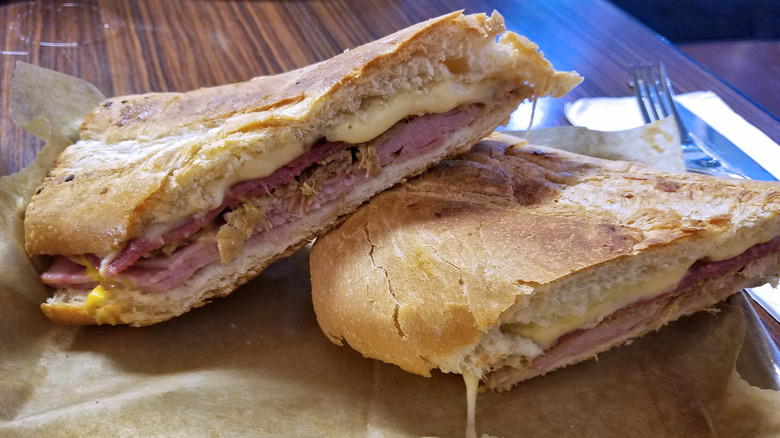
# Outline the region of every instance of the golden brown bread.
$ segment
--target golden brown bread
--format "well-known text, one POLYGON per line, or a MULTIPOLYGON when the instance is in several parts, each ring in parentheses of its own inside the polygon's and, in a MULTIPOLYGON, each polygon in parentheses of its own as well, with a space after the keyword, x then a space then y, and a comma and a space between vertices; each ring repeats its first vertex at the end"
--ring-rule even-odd
POLYGON ((339 128, 369 119, 374 106, 391 105, 396 95, 412 109, 390 121, 422 114, 414 102, 444 85, 453 90, 477 90, 466 101, 456 100, 444 112, 464 103, 479 103, 477 119, 449 133, 446 139, 412 160, 387 166, 347 194, 274 230, 274 238, 248 245, 232 261, 208 265, 172 291, 157 293, 114 285, 104 295, 88 297, 89 289, 62 288, 42 308, 51 319, 68 324, 116 324, 147 325, 173 317, 206 303, 211 298, 227 294, 256 275, 276 259, 290 253, 332 226, 372 195, 421 172, 442 159, 463 152, 505 120, 522 100, 546 95, 561 96, 582 81, 577 74, 556 72, 528 39, 505 31, 501 15, 464 15, 457 12, 419 24, 326 61, 277 76, 262 77, 243 83, 179 93, 165 93, 118 97, 106 101, 89 116, 82 128, 82 140, 65 150, 30 203, 25 218, 26 243, 29 254, 47 254, 112 256, 130 240, 161 232, 220 205, 226 187, 243 180, 263 177, 300 155, 320 139, 339 141, 339 128))
POLYGON ((747 284, 774 279, 780 271, 780 257, 776 253, 730 275, 728 285, 711 283, 703 293, 677 300, 646 325, 630 328, 611 342, 564 358, 549 369, 535 369, 532 364, 563 335, 581 328, 596 328, 602 320, 619 319, 623 306, 667 291, 698 259, 724 260, 780 235, 780 184, 660 172, 636 163, 602 160, 531 145, 513 137, 494 135, 457 159, 446 161, 415 179, 376 196, 335 229, 320 237, 313 247, 310 259, 314 306, 320 326, 333 343, 349 345, 366 356, 393 363, 410 372, 428 376, 431 369, 481 376, 489 388, 506 389, 516 382, 589 357, 683 315, 706 308, 747 284), (545 329, 559 325, 567 329, 550 335, 545 329))
MULTIPOLYGON (((213 195, 200 192, 208 182, 238 168, 241 161, 260 158, 267 150, 303 140, 310 141, 342 112, 357 110, 363 99, 390 93, 415 81, 431 81, 450 74, 447 66, 487 45, 504 30, 501 16, 449 14, 411 27, 312 66, 274 76, 259 77, 251 81, 181 93, 162 93, 112 98, 100 105, 82 127, 82 141, 65 151, 28 207, 26 220, 27 246, 30 254, 106 254, 119 248, 129 239, 138 236, 149 223, 165 223, 188 205, 200 209, 216 206, 213 195)), ((506 46, 516 50, 506 66, 472 64, 455 74, 467 81, 499 76, 523 89, 523 98, 548 95, 561 96, 581 81, 578 75, 553 71, 531 42, 509 33, 506 46), (527 79, 535 88, 522 85, 527 79)))

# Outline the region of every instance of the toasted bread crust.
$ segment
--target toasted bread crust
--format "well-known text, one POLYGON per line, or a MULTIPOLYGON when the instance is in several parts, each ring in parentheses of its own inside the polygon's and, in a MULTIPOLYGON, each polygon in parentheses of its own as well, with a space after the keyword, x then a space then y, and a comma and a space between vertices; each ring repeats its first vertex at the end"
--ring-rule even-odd
POLYGON ((42 308, 51 319, 64 324, 127 324, 138 326, 164 321, 227 294, 262 271, 265 267, 329 229, 370 197, 411 176, 415 176, 441 160, 462 153, 505 121, 523 100, 540 96, 564 94, 582 80, 577 74, 556 72, 532 43, 517 35, 503 32, 503 20, 496 12, 491 16, 453 13, 412 27, 329 60, 285 74, 254 79, 249 82, 182 93, 165 93, 113 98, 103 103, 84 124, 81 141, 66 149, 29 205, 24 223, 29 253, 71 255, 91 253, 102 257, 123 247, 129 239, 145 234, 145 226, 169 223, 177 210, 194 205, 208 212, 214 197, 208 185, 218 176, 238 172, 239 165, 263 160, 264 154, 276 147, 306 140, 327 127, 335 115, 356 110, 361 105, 361 92, 367 100, 402 86, 388 82, 412 82, 417 89, 458 74, 466 83, 488 81, 495 96, 480 104, 476 120, 455 130, 419 156, 386 167, 347 194, 284 225, 274 239, 248 247, 229 263, 205 266, 182 285, 162 294, 130 289, 115 290, 87 307, 85 290, 59 289, 42 308), (468 56, 485 52, 491 62, 474 62, 471 70, 445 62, 455 56, 468 56))
POLYGON ((135 326, 145 326, 170 319, 205 304, 213 298, 227 295, 236 288, 253 278, 273 262, 290 254, 316 237, 335 226, 373 194, 381 191, 406 178, 420 174, 434 163, 446 158, 451 158, 468 150, 472 144, 489 133, 517 104, 521 98, 508 96, 506 102, 492 102, 474 122, 449 135, 440 146, 413 161, 386 167, 365 185, 357 187, 342 198, 328 203, 280 229, 276 239, 249 246, 228 264, 213 264, 202 269, 186 283, 169 292, 163 293, 152 293, 131 289, 112 291, 97 304, 87 305, 86 300, 88 290, 68 289, 58 289, 52 298, 41 306, 50 319, 65 325, 124 324, 135 326))
MULTIPOLYGON (((636 163, 602 160, 526 144, 509 136, 494 136, 458 159, 446 161, 421 176, 374 197, 337 228, 316 241, 310 257, 314 308, 320 325, 326 335, 337 344, 346 343, 364 355, 398 365, 410 372, 427 376, 434 367, 478 372, 465 363, 451 364, 502 323, 509 310, 518 314, 533 301, 550 294, 564 282, 575 283, 589 272, 600 272, 605 285, 630 267, 629 261, 643 259, 660 263, 686 252, 696 261, 718 242, 741 230, 767 229, 780 234, 780 183, 713 178, 700 175, 663 173, 636 163)), ((576 298, 562 296, 549 299, 548 311, 564 313, 576 298)), ((489 367, 490 357, 476 358, 489 367)))
MULTIPOLYGON (((445 66, 444 59, 459 52, 494 44, 495 39, 504 29, 501 15, 488 16, 453 13, 408 28, 382 39, 348 51, 329 60, 280 75, 260 77, 243 83, 196 90, 185 93, 157 93, 112 98, 102 103, 88 118, 82 128, 82 141, 70 147, 62 154, 28 207, 25 222, 27 251, 31 254, 107 254, 122 248, 129 239, 140 236, 149 225, 179 219, 178 213, 188 209, 207 211, 220 203, 208 187, 212 181, 238 171, 246 161, 262 159, 269 150, 298 142, 308 142, 341 111, 355 109, 363 97, 390 92, 396 85, 388 85, 391 78, 419 77, 434 80, 438 72, 422 72, 425 65, 445 66), (446 38, 459 42, 464 47, 439 47, 446 38), (397 67, 415 58, 414 70, 407 71, 397 67)), ((505 33, 508 45, 516 51, 508 68, 464 74, 464 80, 478 80, 487 76, 520 87, 525 80, 535 82, 534 89, 527 89, 528 96, 566 93, 582 79, 575 74, 555 72, 532 43, 515 35, 505 33)))

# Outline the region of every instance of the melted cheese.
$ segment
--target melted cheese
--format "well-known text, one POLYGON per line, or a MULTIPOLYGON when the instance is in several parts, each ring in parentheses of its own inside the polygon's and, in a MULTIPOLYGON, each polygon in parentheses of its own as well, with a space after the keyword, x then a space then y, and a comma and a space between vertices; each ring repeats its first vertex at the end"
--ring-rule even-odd
POLYGON ((116 317, 106 308, 110 298, 111 291, 116 285, 112 283, 101 275, 99 271, 93 267, 86 257, 82 256, 76 262, 85 267, 85 273, 91 280, 100 283, 88 293, 83 306, 84 311, 88 316, 93 317, 98 324, 107 323, 113 325, 117 323, 116 317))
POLYGON ((94 268, 92 264, 89 261, 86 256, 82 255, 77 259, 73 261, 85 267, 85 273, 89 279, 95 282, 102 282, 104 279, 98 270, 94 268))
POLYGON ((725 260, 736 257, 755 245, 767 242, 777 236, 774 229, 767 229, 755 232, 755 234, 748 236, 741 235, 733 238, 726 242, 722 242, 713 249, 709 253, 705 260, 710 261, 718 261, 725 260))
MULTIPOLYGON (((352 144, 364 143, 377 137, 407 116, 447 112, 462 104, 467 103, 486 101, 492 97, 496 85, 491 82, 464 85, 446 81, 442 81, 431 85, 420 91, 400 91, 392 96, 374 97, 365 100, 359 111, 346 114, 333 126, 317 137, 323 137, 330 141, 339 141, 352 144)), ((307 144, 303 143, 285 143, 264 151, 262 155, 245 164, 226 178, 209 183, 206 187, 206 194, 221 201, 227 188, 238 182, 266 177, 305 153, 307 144)))
POLYGON ((506 324, 503 328, 509 332, 517 334, 532 340, 543 348, 550 345, 561 336, 573 330, 585 327, 590 323, 597 322, 602 318, 634 302, 644 299, 651 298, 674 288, 684 277, 691 264, 685 263, 672 269, 659 271, 639 282, 614 286, 605 295, 604 299, 590 308, 584 313, 561 316, 548 325, 543 325, 532 323, 523 324, 517 323, 506 324))
POLYGON ((341 141, 353 144, 364 143, 378 136, 407 116, 437 113, 444 113, 462 104, 486 101, 492 97, 495 86, 491 81, 472 84, 461 84, 445 81, 440 81, 420 91, 402 91, 390 97, 378 97, 366 100, 358 112, 347 114, 326 134, 326 138, 331 141, 341 141))
POLYGON ((89 314, 94 314, 95 310, 105 304, 107 298, 108 292, 102 285, 98 285, 88 294, 84 305, 85 311, 89 314))
MULTIPOLYGON (((561 336, 573 330, 585 328, 590 324, 597 323, 604 317, 634 302, 656 296, 673 289, 684 277, 692 264, 685 262, 674 268, 657 272, 639 282, 615 286, 607 292, 604 299, 590 308, 585 313, 565 315, 558 318, 549 324, 544 325, 533 323, 510 323, 503 326, 504 330, 532 340, 544 349, 561 336)), ((704 260, 709 261, 718 261, 725 260, 738 256, 753 246, 770 240, 776 236, 774 230, 767 230, 748 236, 742 236, 732 237, 729 241, 721 242, 709 251, 704 260)))
POLYGON ((262 154, 249 161, 245 162, 241 167, 224 178, 207 183, 204 188, 205 194, 213 199, 218 200, 215 204, 220 205, 228 188, 239 182, 262 178, 269 176, 277 170, 281 168, 306 152, 305 144, 301 143, 288 143, 265 149, 262 154))
MULTIPOLYGON (((487 101, 492 98, 496 83, 489 81, 471 84, 463 84, 447 81, 441 81, 428 85, 424 90, 403 90, 391 96, 379 96, 365 99, 359 111, 342 115, 341 119, 331 127, 311 137, 310 142, 292 143, 286 142, 267 148, 258 156, 241 164, 238 168, 222 178, 206 183, 203 188, 203 196, 213 208, 221 204, 229 187, 239 182, 266 177, 305 153, 312 142, 323 137, 330 141, 340 141, 352 144, 364 143, 377 137, 407 116, 448 112, 461 104, 487 101)), ((202 207, 190 206, 190 209, 184 209, 165 223, 153 224, 145 231, 145 235, 161 234, 177 225, 188 217, 201 211, 202 207)))
POLYGON ((477 438, 477 435, 475 421, 476 403, 479 381, 479 377, 473 374, 466 372, 462 375, 466 386, 467 408, 467 424, 465 434, 466 438, 477 438))
POLYGON ((110 290, 102 285, 98 285, 88 294, 84 304, 84 309, 87 314, 95 319, 98 324, 105 323, 115 325, 117 321, 113 314, 105 307, 109 299, 110 290))

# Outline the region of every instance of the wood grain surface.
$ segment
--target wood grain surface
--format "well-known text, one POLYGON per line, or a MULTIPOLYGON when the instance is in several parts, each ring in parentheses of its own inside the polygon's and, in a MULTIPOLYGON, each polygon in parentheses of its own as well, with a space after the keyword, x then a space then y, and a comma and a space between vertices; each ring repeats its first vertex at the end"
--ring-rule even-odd
MULTIPOLYGON (((0 5, 0 20, 5 24, 0 32, 0 175, 10 174, 29 164, 43 144, 12 124, 8 112, 9 88, 15 61, 24 61, 86 79, 108 96, 157 91, 180 91, 246 80, 254 76, 278 73, 319 61, 422 20, 460 9, 470 13, 497 10, 504 15, 508 28, 525 35, 538 44, 558 70, 576 69, 587 79, 566 98, 540 102, 534 127, 564 125, 563 104, 581 97, 629 96, 627 65, 633 62, 661 60, 665 63, 678 92, 712 90, 722 97, 736 112, 780 143, 780 122, 694 62, 661 37, 604 0, 472 0, 422 0, 412 1, 374 0, 282 0, 270 1, 192 0, 168 1, 140 0, 91 0, 87 1, 43 1, 5 2, 0 5)), ((760 314, 777 342, 780 337, 780 325, 765 313, 760 314)))

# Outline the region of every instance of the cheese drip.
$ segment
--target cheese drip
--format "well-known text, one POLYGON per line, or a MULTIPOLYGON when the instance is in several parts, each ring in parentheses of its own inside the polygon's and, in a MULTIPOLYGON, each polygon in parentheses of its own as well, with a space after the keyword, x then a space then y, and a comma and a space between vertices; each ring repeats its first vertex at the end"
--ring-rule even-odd
POLYGON ((96 309, 104 305, 107 299, 108 291, 102 286, 98 284, 87 296, 84 306, 85 310, 88 314, 93 315, 96 309))
POLYGON ((467 408, 467 423, 465 433, 466 438, 477 438, 476 426, 475 421, 476 403, 479 381, 479 377, 469 372, 464 372, 462 375, 466 386, 467 408))
POLYGON ((76 260, 76 262, 85 267, 85 273, 91 280, 98 283, 86 296, 84 304, 84 311, 91 317, 93 317, 98 324, 107 323, 113 325, 117 324, 117 320, 105 307, 109 303, 112 293, 112 289, 116 287, 113 283, 104 278, 100 273, 88 260, 84 255, 76 260))
POLYGON ((89 316, 93 317, 98 324, 107 323, 114 326, 117 322, 117 319, 105 307, 109 300, 110 292, 110 288, 103 287, 102 285, 98 285, 88 294, 84 306, 85 311, 89 316))

